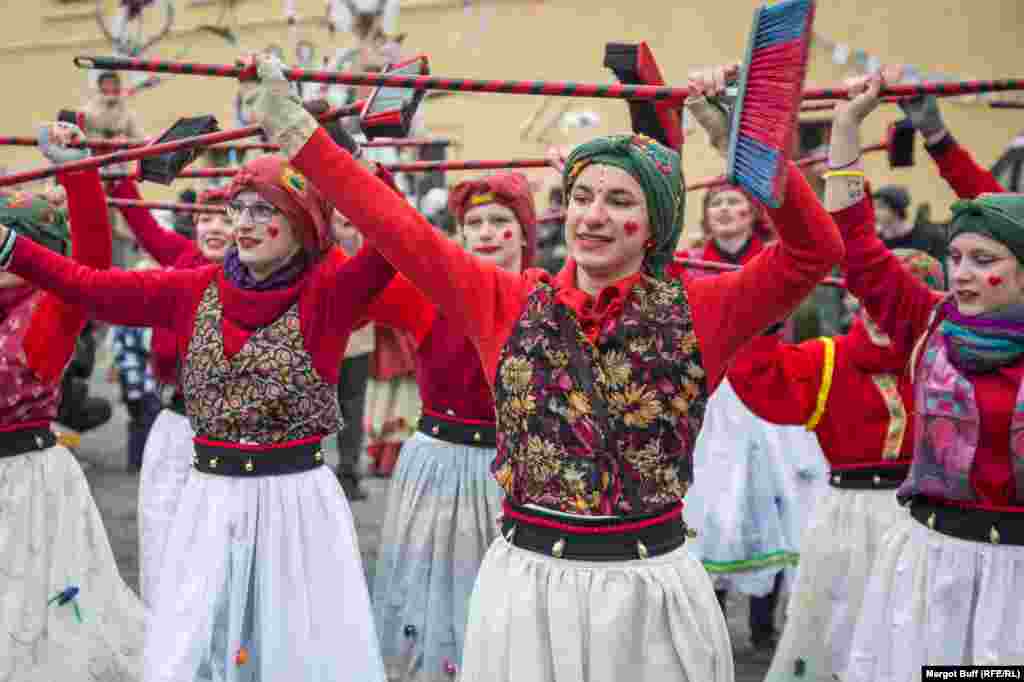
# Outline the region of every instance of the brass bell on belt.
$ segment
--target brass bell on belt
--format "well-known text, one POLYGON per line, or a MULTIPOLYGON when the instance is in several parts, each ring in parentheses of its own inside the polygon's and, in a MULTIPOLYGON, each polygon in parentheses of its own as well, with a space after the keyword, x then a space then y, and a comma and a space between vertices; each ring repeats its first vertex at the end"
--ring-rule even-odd
POLYGON ((566 544, 566 540, 564 538, 560 538, 552 547, 552 553, 555 558, 562 558, 566 544))

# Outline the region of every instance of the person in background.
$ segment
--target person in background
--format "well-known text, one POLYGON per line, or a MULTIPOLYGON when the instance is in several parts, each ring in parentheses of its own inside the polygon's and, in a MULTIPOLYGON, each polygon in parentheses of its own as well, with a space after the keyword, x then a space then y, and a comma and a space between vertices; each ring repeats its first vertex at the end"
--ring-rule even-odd
POLYGON ((941 262, 946 256, 945 237, 940 227, 919 219, 910 219, 909 214, 911 199, 910 194, 904 186, 888 185, 880 188, 873 193, 876 218, 876 230, 883 243, 890 249, 912 249, 925 252, 941 262))
MULTIPOLYGON (((135 471, 141 470, 145 444, 150 430, 162 407, 155 380, 150 364, 152 330, 147 328, 119 326, 111 327, 114 363, 111 367, 111 378, 120 383, 122 401, 129 415, 127 448, 129 467, 135 471)), ((156 267, 155 263, 148 259, 142 259, 133 270, 144 270, 156 267)))
MULTIPOLYGON (((350 501, 364 501, 368 495, 360 483, 361 475, 359 465, 365 437, 364 416, 371 355, 374 349, 374 324, 367 324, 351 334, 341 366, 337 390, 340 410, 346 426, 337 433, 339 462, 336 475, 350 501)), ((337 244, 350 256, 355 256, 363 244, 363 237, 344 216, 335 210, 332 217, 332 228, 337 244)))

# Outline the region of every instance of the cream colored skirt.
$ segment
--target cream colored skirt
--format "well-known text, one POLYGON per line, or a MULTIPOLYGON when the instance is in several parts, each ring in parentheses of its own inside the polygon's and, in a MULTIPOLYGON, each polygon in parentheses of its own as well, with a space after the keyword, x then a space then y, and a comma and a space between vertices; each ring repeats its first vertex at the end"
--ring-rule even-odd
POLYGON ((685 547, 655 558, 610 562, 587 562, 553 558, 513 546, 499 535, 484 558, 471 601, 460 681, 469 682, 730 682, 735 678, 728 630, 706 571, 685 547))

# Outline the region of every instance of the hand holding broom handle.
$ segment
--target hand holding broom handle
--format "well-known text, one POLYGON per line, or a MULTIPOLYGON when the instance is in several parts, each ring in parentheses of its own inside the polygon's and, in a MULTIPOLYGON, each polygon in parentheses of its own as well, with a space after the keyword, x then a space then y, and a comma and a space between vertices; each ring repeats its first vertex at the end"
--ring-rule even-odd
MULTIPOLYGON (((152 157, 188 148, 212 146, 219 143, 242 139, 261 134, 262 128, 256 124, 232 130, 206 134, 164 143, 113 151, 111 153, 29 171, 0 176, 0 187, 13 185, 54 176, 61 172, 70 172, 94 168, 152 157)), ((330 110, 317 119, 323 122, 359 113, 362 107, 362 102, 330 110)))

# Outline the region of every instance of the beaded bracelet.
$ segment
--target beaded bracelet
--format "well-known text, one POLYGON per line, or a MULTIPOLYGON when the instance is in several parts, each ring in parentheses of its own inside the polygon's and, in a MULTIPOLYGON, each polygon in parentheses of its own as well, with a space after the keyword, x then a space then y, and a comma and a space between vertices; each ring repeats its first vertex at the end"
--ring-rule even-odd
POLYGON ((839 170, 837 171, 831 171, 824 173, 822 177, 827 180, 833 177, 859 177, 864 178, 866 174, 862 171, 848 170, 839 170))

